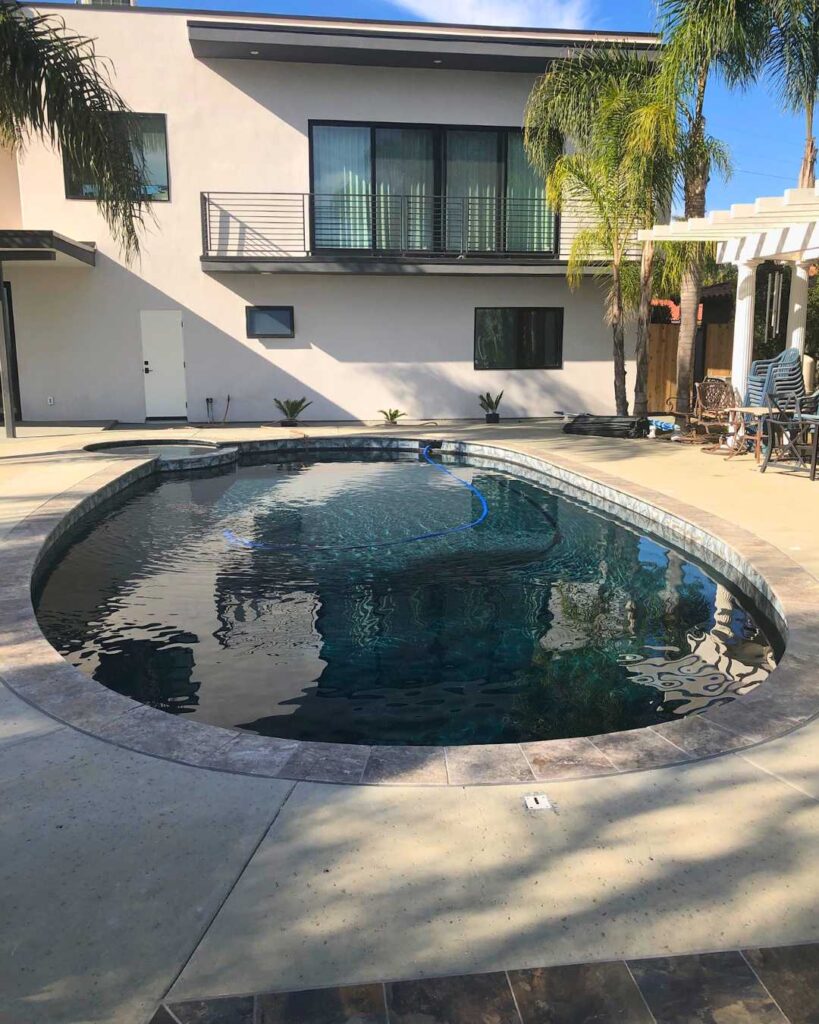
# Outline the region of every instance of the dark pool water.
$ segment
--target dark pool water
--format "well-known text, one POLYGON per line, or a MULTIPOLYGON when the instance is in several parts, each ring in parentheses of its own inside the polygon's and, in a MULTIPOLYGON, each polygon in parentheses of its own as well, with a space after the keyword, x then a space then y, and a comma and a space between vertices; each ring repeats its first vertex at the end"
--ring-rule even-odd
POLYGON ((106 687, 163 710, 267 735, 305 739, 383 744, 457 744, 503 742, 587 735, 661 722, 733 699, 762 682, 774 663, 766 633, 728 587, 675 551, 539 486, 506 473, 446 460, 456 479, 415 456, 353 456, 294 457, 254 464, 246 462, 233 472, 147 481, 123 494, 67 545, 37 595, 38 618, 48 639, 73 663, 106 687))

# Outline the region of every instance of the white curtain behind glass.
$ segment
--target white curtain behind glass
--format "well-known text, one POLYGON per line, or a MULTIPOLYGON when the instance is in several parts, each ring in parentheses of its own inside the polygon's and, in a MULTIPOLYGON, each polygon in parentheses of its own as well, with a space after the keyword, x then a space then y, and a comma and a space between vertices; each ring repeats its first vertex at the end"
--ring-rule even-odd
POLYGON ((506 197, 506 250, 513 252, 549 252, 553 247, 553 218, 546 200, 543 180, 530 165, 525 153, 522 133, 508 133, 506 197))
POLYGON ((434 216, 434 149, 432 132, 426 129, 398 128, 394 129, 377 129, 375 134, 376 210, 376 240, 378 248, 411 251, 430 250, 433 246, 434 216))
POLYGON ((146 194, 155 199, 166 199, 168 195, 168 179, 165 122, 164 117, 157 115, 148 115, 140 118, 142 145, 142 165, 144 188, 146 194))
POLYGON ((494 251, 497 246, 497 229, 496 218, 499 183, 498 152, 498 133, 493 131, 452 130, 446 133, 446 194, 447 248, 466 251, 494 251))
POLYGON ((371 159, 370 129, 366 127, 326 126, 314 126, 313 131, 313 171, 315 241, 317 248, 370 248, 372 244, 371 159))

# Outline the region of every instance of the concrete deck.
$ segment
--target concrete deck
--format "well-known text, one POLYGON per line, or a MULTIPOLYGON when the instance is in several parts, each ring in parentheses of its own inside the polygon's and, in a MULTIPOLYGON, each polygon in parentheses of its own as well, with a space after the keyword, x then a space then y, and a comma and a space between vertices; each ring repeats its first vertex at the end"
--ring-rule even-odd
MULTIPOLYGON (((0 693, 0 904, 4 909, 0 959, 0 1021, 144 1023, 167 992, 175 999, 519 968, 527 966, 792 943, 819 939, 815 855, 819 824, 819 722, 813 721, 782 739, 699 763, 606 778, 547 783, 558 814, 527 815, 521 801, 532 785, 431 788, 339 786, 249 777, 187 766, 128 751, 60 724, 3 689, 0 693)), ((592 475, 605 473, 740 524, 819 580, 819 486, 785 468, 759 475, 750 457, 729 462, 688 447, 562 436, 552 427, 509 425, 435 427, 435 436, 494 441, 536 455, 557 457, 592 475)), ((79 451, 98 431, 30 428, 18 441, 0 443, 0 539, 46 501, 111 465, 112 459, 79 451)), ((292 436, 294 432, 271 428, 183 429, 170 431, 177 436, 237 440, 292 436)), ((142 431, 110 433, 111 439, 146 435, 142 431)))

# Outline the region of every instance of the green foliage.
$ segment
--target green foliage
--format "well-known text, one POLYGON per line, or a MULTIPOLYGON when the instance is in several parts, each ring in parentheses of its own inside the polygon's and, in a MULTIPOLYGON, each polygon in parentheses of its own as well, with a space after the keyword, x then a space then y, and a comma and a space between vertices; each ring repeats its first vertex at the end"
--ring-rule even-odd
POLYGON ((643 415, 646 401, 647 341, 651 291, 653 247, 644 247, 641 267, 635 257, 639 252, 635 232, 665 215, 670 207, 677 168, 675 144, 675 109, 658 88, 654 53, 634 53, 615 46, 586 48, 563 60, 555 61, 537 82, 528 101, 525 120, 525 142, 530 161, 545 177, 548 200, 558 209, 569 207, 574 215, 588 222, 575 233, 569 255, 568 282, 575 288, 591 266, 604 283, 606 320, 612 327, 616 407, 620 416, 628 413, 624 348, 624 318, 628 310, 638 309, 637 369, 634 406, 643 415))
POLYGON ((808 297, 806 335, 806 353, 819 360, 819 286, 813 278, 810 283, 808 297))
POLYGON ((307 400, 305 396, 299 399, 289 399, 281 400, 277 398, 274 401, 276 406, 286 420, 297 420, 303 411, 313 403, 307 400))
POLYGON ((139 232, 147 206, 142 191, 141 136, 137 122, 109 80, 107 63, 96 55, 93 41, 68 31, 60 18, 32 13, 15 2, 0 0, 0 144, 16 150, 33 137, 60 149, 65 160, 85 170, 96 189, 96 203, 128 259, 139 253, 139 232))
POLYGON ((502 391, 493 397, 490 392, 479 395, 479 402, 481 407, 484 412, 489 413, 497 412, 503 396, 504 391, 502 391))
POLYGON ((545 177, 550 202, 559 209, 564 205, 581 206, 596 214, 597 228, 580 233, 574 279, 584 260, 597 256, 596 262, 623 261, 633 246, 635 226, 647 226, 670 205, 675 169, 668 117, 648 116, 647 111, 663 105, 658 93, 652 53, 633 53, 619 47, 589 47, 564 60, 555 61, 535 85, 527 103, 525 118, 525 144, 531 164, 545 177))
POLYGON ((784 110, 805 113, 805 146, 799 180, 800 187, 811 187, 815 182, 816 147, 814 137, 814 111, 819 80, 819 0, 770 0, 772 27, 766 61, 768 74, 784 110))
POLYGON ((380 409, 379 411, 384 417, 386 423, 391 424, 397 423, 398 419, 405 416, 407 414, 397 409, 387 408, 389 409, 380 409))

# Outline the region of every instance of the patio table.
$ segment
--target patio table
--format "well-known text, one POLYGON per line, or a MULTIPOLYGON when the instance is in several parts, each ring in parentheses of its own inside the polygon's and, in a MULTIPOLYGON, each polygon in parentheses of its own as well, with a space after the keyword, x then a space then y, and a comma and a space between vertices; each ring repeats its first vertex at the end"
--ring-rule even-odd
POLYGON ((754 437, 754 454, 756 462, 760 461, 761 455, 762 429, 765 418, 769 416, 769 410, 767 406, 732 406, 727 409, 729 416, 729 422, 735 429, 732 436, 733 442, 729 443, 730 451, 729 458, 748 450, 749 439, 746 418, 750 417, 756 420, 756 429, 754 437))

